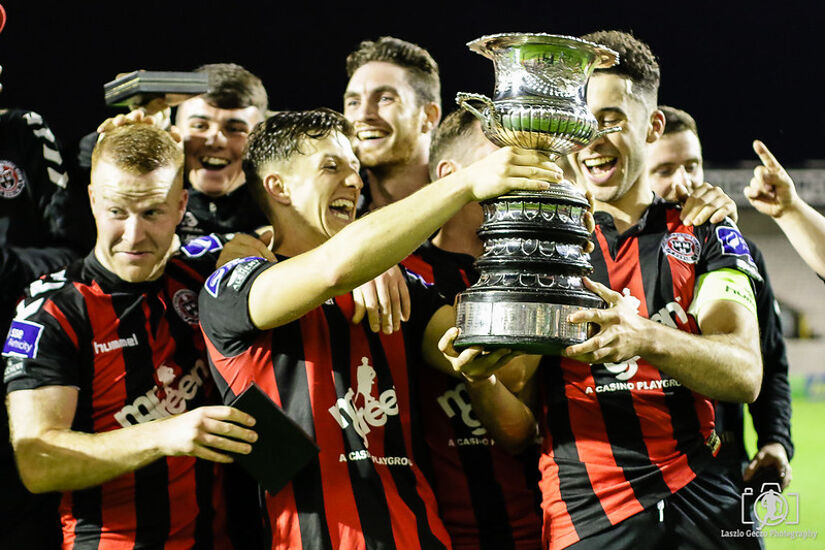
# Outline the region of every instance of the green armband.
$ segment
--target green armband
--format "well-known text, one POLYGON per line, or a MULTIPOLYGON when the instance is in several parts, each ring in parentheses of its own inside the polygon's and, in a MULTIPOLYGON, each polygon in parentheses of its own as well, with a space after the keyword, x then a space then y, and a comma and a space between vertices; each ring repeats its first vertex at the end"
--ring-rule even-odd
POLYGON ((707 303, 717 300, 727 300, 736 302, 744 306, 755 315, 757 314, 754 294, 749 277, 740 271, 728 268, 724 268, 701 275, 696 284, 693 300, 689 308, 688 312, 698 319, 699 314, 707 303))

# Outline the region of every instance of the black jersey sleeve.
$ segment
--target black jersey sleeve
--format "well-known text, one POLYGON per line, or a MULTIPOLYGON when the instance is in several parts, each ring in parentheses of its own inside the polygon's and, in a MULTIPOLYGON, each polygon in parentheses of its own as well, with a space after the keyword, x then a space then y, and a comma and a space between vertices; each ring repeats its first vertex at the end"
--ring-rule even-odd
POLYGON ((249 315, 248 299, 252 284, 256 277, 274 263, 259 257, 248 257, 234 260, 214 271, 207 279, 199 295, 199 310, 201 327, 206 338, 224 357, 232 357, 246 350, 260 331, 254 326, 249 315))
MULTIPOLYGON (((411 307, 410 318, 405 329, 411 342, 421 342, 427 325, 436 311, 448 303, 447 299, 432 285, 426 283, 422 277, 408 270, 402 269, 406 276, 410 293, 411 307)), ((420 348, 420 344, 414 348, 417 353, 420 348)))
POLYGON ((80 387, 80 368, 79 339, 83 333, 82 323, 66 297, 67 292, 42 292, 43 286, 59 284, 46 278, 33 282, 26 293, 26 297, 19 305, 4 343, 2 354, 5 367, 3 381, 8 392, 25 389, 32 389, 51 385, 80 387))
POLYGON ((703 224, 700 228, 703 243, 701 256, 697 268, 697 275, 725 268, 730 268, 738 270, 749 276, 757 287, 762 283, 762 277, 753 259, 747 243, 734 222, 727 218, 723 222, 716 224, 703 224))
POLYGON ((749 408, 758 437, 757 444, 760 448, 771 441, 784 445, 789 458, 793 456, 794 449, 791 437, 791 397, 788 376, 788 362, 785 343, 782 333, 781 318, 762 254, 756 245, 749 241, 752 257, 764 280, 763 284, 756 294, 756 301, 760 332, 760 340, 763 362, 763 376, 760 394, 756 401, 750 404, 749 408))

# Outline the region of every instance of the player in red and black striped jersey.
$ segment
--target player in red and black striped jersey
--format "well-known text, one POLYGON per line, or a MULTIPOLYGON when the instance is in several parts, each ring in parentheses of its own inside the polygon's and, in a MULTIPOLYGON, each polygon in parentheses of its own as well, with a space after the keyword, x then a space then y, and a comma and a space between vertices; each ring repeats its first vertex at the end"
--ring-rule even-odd
MULTIPOLYGON (((588 84, 587 103, 602 126, 622 126, 622 130, 599 139, 569 158, 578 180, 594 195, 597 226, 591 260, 595 272, 588 286, 605 300, 609 308, 579 311, 569 316, 569 322, 595 322, 599 331, 584 343, 568 347, 561 358, 546 358, 531 383, 538 386, 543 401, 538 421, 544 438, 541 460, 545 542, 548 548, 759 548, 755 539, 724 538, 724 531, 740 527, 740 494, 714 463, 719 440, 714 431, 713 400, 753 401, 760 390, 761 366, 752 284, 759 279, 743 239, 734 225, 725 222, 697 227, 685 225, 676 206, 655 198, 645 175, 646 146, 660 137, 665 119, 657 108, 658 66, 646 45, 625 33, 610 31, 584 37, 619 51, 620 66, 595 73, 588 84)), ((529 436, 535 418, 529 408, 493 378, 479 378, 467 386, 485 425, 501 440, 513 445, 529 436)))
MULTIPOLYGON (((541 543, 541 522, 538 485, 538 446, 533 446, 516 457, 499 448, 475 415, 463 381, 431 369, 420 369, 419 374, 420 384, 419 401, 426 440, 429 448, 434 490, 439 506, 439 511, 456 549, 538 549, 541 543)), ((401 263, 409 270, 413 271, 444 294, 451 303, 457 294, 477 279, 472 256, 441 250, 429 241, 401 263)), ((413 301, 413 313, 419 305, 413 301)))
MULTIPOLYGON (((541 462, 546 523, 553 547, 558 548, 606 529, 637 513, 649 509, 690 482, 711 463, 720 443, 714 431, 714 401, 682 384, 677 377, 657 368, 651 359, 634 356, 622 362, 586 365, 567 358, 545 358, 541 367, 545 401, 541 419, 546 434, 541 462)), ((694 289, 700 276, 721 269, 739 269, 751 263, 745 247, 735 249, 728 244, 742 239, 735 227, 725 223, 695 227, 682 225, 676 206, 657 198, 642 215, 633 234, 619 234, 610 215, 596 211, 596 248, 590 257, 594 268, 593 279, 622 293, 638 307, 638 315, 688 333, 699 333, 694 304, 694 289)))
POLYGON ((23 481, 32 492, 62 491, 63 547, 79 549, 134 548, 228 548, 217 462, 231 462, 225 451, 248 453, 256 434, 242 427, 255 423, 251 416, 226 406, 206 406, 211 383, 198 324, 197 295, 205 271, 168 257, 176 226, 185 211, 186 195, 182 188, 182 152, 167 132, 145 125, 132 125, 105 132, 94 153, 90 197, 99 235, 93 253, 63 270, 33 283, 18 308, 3 349, 12 441, 23 481))
MULTIPOLYGON (((793 454, 790 425, 791 411, 791 398, 788 380, 788 365, 778 308, 762 254, 755 243, 745 238, 753 260, 764 280, 756 294, 756 300, 764 374, 759 398, 748 406, 757 435, 757 451, 752 461, 748 458, 744 443, 744 409, 741 404, 718 402, 716 408, 716 430, 722 442, 722 447, 719 457, 729 464, 730 477, 740 486, 755 475, 777 481, 782 488, 787 487, 791 480, 791 469, 789 461, 793 454)), ((704 181, 702 148, 695 120, 686 112, 672 107, 660 106, 666 121, 663 137, 650 145, 647 171, 653 191, 667 200, 675 200, 681 194, 700 189, 705 197, 715 192, 735 209, 735 203, 717 188, 704 181)), ((701 224, 703 220, 693 219, 693 225, 701 224)), ((690 215, 683 210, 682 219, 690 215)), ((761 491, 761 483, 756 486, 761 491)))
MULTIPOLYGON (((456 549, 539 549, 541 544, 540 494, 538 488, 538 445, 533 445, 515 457, 495 444, 474 413, 464 382, 431 369, 420 369, 420 404, 432 470, 433 485, 441 516, 456 549)), ((436 234, 402 262, 407 269, 416 273, 453 303, 456 295, 477 281, 478 275, 473 264, 484 248, 476 233, 483 219, 480 204, 470 203, 447 222, 436 234)), ((443 177, 498 149, 482 133, 479 122, 471 113, 461 109, 448 115, 434 132, 430 155, 431 179, 443 177)))
POLYGON ((256 381, 319 444, 320 457, 277 494, 267 494, 267 510, 274 548, 451 548, 449 538, 439 517, 432 490, 419 469, 417 449, 421 447, 420 421, 413 407, 419 382, 412 371, 424 361, 453 374, 453 364, 467 363, 481 369, 512 358, 506 350, 486 355, 468 352, 452 364, 437 351, 437 341, 454 321, 454 311, 413 281, 409 289, 420 303, 401 333, 372 335, 367 325, 352 326, 340 296, 399 262, 469 201, 500 194, 510 188, 545 188, 562 175, 541 153, 507 149, 427 187, 402 200, 353 222, 362 183, 349 139, 353 130, 344 117, 328 109, 275 113, 250 135, 244 165, 247 182, 275 229, 274 251, 285 258, 274 264, 253 257, 226 265, 209 277, 199 298, 211 365, 226 401, 256 381))
POLYGON ((349 294, 327 302, 293 322, 262 332, 253 325, 246 308, 253 282, 272 264, 261 259, 249 258, 213 275, 204 288, 202 325, 208 338, 210 357, 223 398, 228 404, 255 380, 321 447, 320 459, 306 467, 285 490, 266 498, 268 520, 275 548, 355 548, 371 538, 410 548, 447 548, 447 537, 437 516, 434 498, 418 466, 421 421, 411 402, 416 392, 415 366, 421 363, 420 350, 426 323, 445 301, 415 278, 410 278, 409 290, 416 305, 408 322, 391 335, 373 334, 365 324, 350 324, 353 306, 349 294))

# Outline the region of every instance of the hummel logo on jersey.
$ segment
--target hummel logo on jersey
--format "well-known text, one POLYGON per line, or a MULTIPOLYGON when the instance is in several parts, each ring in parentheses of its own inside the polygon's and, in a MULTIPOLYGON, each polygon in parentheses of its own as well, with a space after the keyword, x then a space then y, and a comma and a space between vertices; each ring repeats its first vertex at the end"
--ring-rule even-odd
POLYGON ((187 408, 187 402, 195 397, 209 375, 205 362, 198 359, 189 373, 179 378, 175 385, 174 369, 162 364, 157 370, 157 376, 163 385, 163 398, 159 398, 159 389, 157 385, 114 414, 114 418, 121 426, 125 427, 158 419, 185 412, 187 408))
POLYGON ((366 435, 370 433, 372 427, 379 427, 386 424, 388 416, 395 416, 399 414, 396 391, 394 387, 384 391, 377 399, 373 395, 373 386, 377 373, 369 363, 368 357, 362 357, 361 362, 356 371, 357 385, 357 391, 349 388, 343 398, 339 398, 334 405, 329 408, 330 413, 340 425, 342 429, 346 429, 351 423, 357 434, 362 438, 365 447, 370 446, 366 435))
POLYGON ((116 339, 103 343, 93 342, 95 355, 127 347, 134 347, 139 345, 137 337, 134 332, 130 337, 116 339))

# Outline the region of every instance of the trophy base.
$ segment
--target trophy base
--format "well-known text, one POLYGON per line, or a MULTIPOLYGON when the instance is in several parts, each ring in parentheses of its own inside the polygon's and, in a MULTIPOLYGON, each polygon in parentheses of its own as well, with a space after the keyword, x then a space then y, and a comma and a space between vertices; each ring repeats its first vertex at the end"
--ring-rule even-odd
POLYGON ((483 293, 463 293, 458 296, 456 324, 461 331, 453 346, 458 350, 477 345, 490 349, 507 348, 533 354, 558 355, 568 346, 583 342, 589 337, 589 324, 571 323, 567 321, 568 315, 581 310, 601 306, 602 300, 596 296, 570 297, 578 303, 567 304, 540 302, 542 296, 525 292, 487 291, 483 293))

